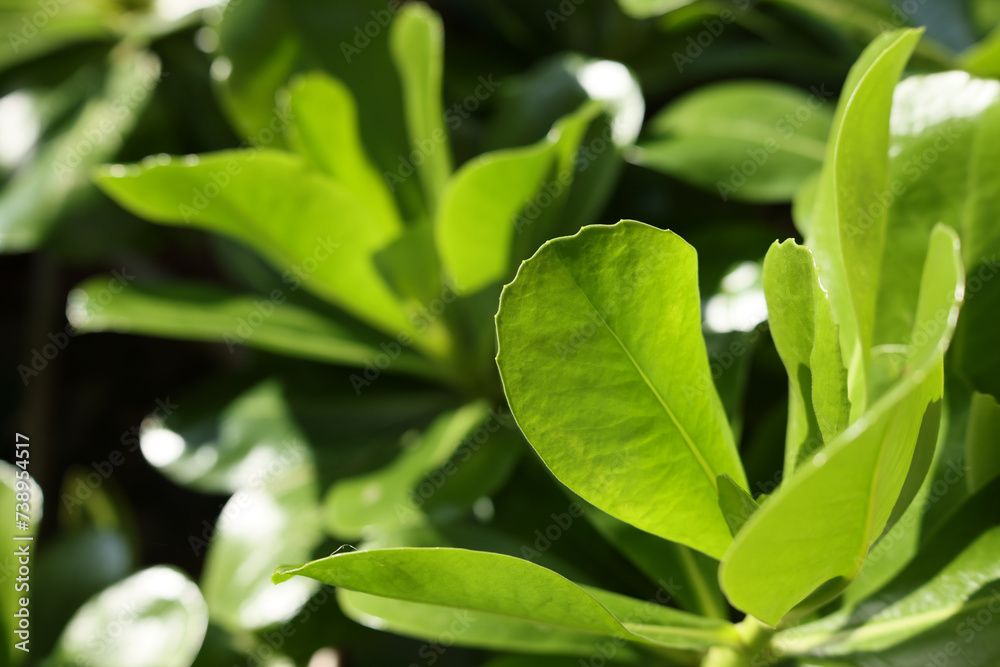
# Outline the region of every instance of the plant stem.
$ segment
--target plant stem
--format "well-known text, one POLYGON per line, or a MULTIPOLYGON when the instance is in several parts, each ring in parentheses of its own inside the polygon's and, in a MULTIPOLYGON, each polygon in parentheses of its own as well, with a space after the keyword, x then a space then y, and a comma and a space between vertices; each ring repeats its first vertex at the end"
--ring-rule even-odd
POLYGON ((735 627, 741 639, 741 648, 721 647, 714 647, 706 654, 701 667, 751 667, 751 660, 767 647, 776 630, 762 623, 755 618, 749 615, 735 627))

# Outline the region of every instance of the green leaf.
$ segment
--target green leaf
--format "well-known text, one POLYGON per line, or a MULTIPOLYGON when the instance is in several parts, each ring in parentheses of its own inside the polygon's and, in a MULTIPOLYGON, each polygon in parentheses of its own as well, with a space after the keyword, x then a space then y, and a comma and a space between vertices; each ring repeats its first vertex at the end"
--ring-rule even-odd
POLYGON ((298 156, 270 150, 245 149, 200 156, 192 160, 152 159, 140 167, 106 166, 96 179, 101 188, 129 210, 155 222, 174 225, 191 225, 233 237, 253 248, 283 272, 283 279, 292 289, 302 286, 363 320, 393 335, 409 334, 422 349, 441 354, 445 344, 440 326, 419 335, 404 309, 376 269, 371 256, 401 232, 397 221, 372 215, 370 205, 345 186, 315 170, 298 156))
POLYGON ((345 539, 354 539, 362 536, 367 528, 382 525, 397 526, 408 517, 416 515, 418 510, 413 501, 415 487, 425 475, 446 463, 474 428, 484 420, 488 413, 487 403, 480 401, 441 416, 391 464, 368 474, 341 480, 330 489, 325 501, 325 516, 327 525, 332 534, 345 539))
POLYGON ((718 475, 719 496, 718 501, 720 508, 733 536, 737 534, 746 522, 759 508, 758 504, 749 493, 738 485, 727 475, 718 475))
MULTIPOLYGON (((2 522, 3 528, 0 532, 0 537, 7 546, 0 565, 5 573, 17 572, 18 558, 14 553, 15 549, 26 545, 33 555, 36 549, 34 540, 16 540, 20 537, 35 537, 43 516, 43 496, 40 488, 27 472, 31 465, 30 445, 28 457, 15 460, 26 461, 25 468, 10 464, 6 461, 0 461, 0 506, 8 519, 2 522), (23 507, 17 507, 20 502, 17 497, 17 493, 29 493, 28 511, 23 507), (28 529, 22 531, 16 527, 15 519, 25 520, 28 529), (15 517, 15 511, 19 511, 27 517, 15 517)), ((23 661, 28 654, 15 648, 14 644, 23 640, 13 633, 17 627, 16 612, 20 609, 19 600, 22 596, 15 589, 12 578, 5 577, 5 585, 0 593, 0 611, 3 615, 0 627, 3 631, 3 638, 0 642, 0 654, 15 665, 23 661)), ((31 442, 22 438, 15 438, 19 442, 31 442)), ((14 448, 19 451, 25 448, 14 448)))
MULTIPOLYGON (((589 633, 541 625, 535 622, 480 612, 405 601, 362 593, 341 588, 337 593, 338 602, 346 615, 362 625, 433 642, 440 642, 443 632, 450 632, 455 645, 503 651, 515 651, 528 653, 585 656, 593 654, 604 640, 589 633)), ((636 663, 642 654, 622 641, 617 647, 616 655, 626 662, 636 663)))
POLYGON ((858 420, 789 478, 749 520, 724 556, 720 577, 724 590, 732 604, 772 625, 823 585, 816 603, 844 586, 857 575, 868 551, 888 523, 905 484, 921 431, 936 433, 943 388, 943 355, 953 332, 965 282, 957 240, 952 230, 940 225, 935 229, 921 282, 921 297, 913 332, 926 326, 936 334, 913 338, 900 381, 858 420))
POLYGON ((829 293, 844 355, 850 373, 849 386, 853 421, 868 405, 868 374, 873 337, 877 291, 880 279, 886 224, 885 208, 878 200, 889 188, 888 159, 888 130, 893 91, 907 61, 921 36, 921 30, 905 30, 884 34, 873 41, 852 68, 840 99, 828 147, 806 244, 812 249, 823 285, 829 293))
MULTIPOLYGON (((0 201, 0 252, 22 252, 30 250, 42 242, 57 219, 89 186, 89 171, 95 166, 113 157, 121 147, 143 110, 161 76, 160 60, 154 55, 123 44, 108 55, 109 66, 99 94, 89 99, 60 131, 40 146, 36 157, 18 170, 4 186, 0 201)), ((15 128, 14 131, 28 132, 28 128, 15 128)), ((78 82, 70 81, 67 86, 75 86, 78 82)))
MULTIPOLYGON (((81 332, 110 331, 225 343, 231 352, 239 344, 281 354, 331 363, 362 367, 384 352, 377 333, 350 321, 342 323, 288 302, 289 291, 278 288, 266 296, 237 295, 206 283, 128 284, 119 289, 115 275, 91 278, 73 290, 68 296, 67 315, 74 327, 81 332), (119 290, 117 294, 111 294, 109 286, 119 290)), ((387 370, 440 379, 441 368, 408 348, 402 348, 387 370)))
POLYGON ((967 501, 954 517, 933 536, 933 548, 926 549, 894 580, 850 614, 835 614, 825 619, 779 634, 775 641, 780 650, 795 653, 842 658, 849 664, 865 667, 888 664, 905 665, 943 664, 970 667, 993 664, 1000 658, 1000 635, 991 626, 1000 597, 995 585, 1000 578, 1000 561, 995 557, 1000 545, 1000 528, 997 524, 1000 484, 993 482, 967 501))
POLYGON ((762 81, 739 81, 705 86, 673 103, 651 120, 649 133, 632 160, 718 194, 726 201, 775 202, 789 201, 802 184, 821 167, 832 118, 829 101, 833 93, 820 88, 809 92, 786 85, 762 81))
POLYGON ((850 405, 847 394, 847 372, 844 365, 836 326, 828 297, 820 282, 811 251, 790 240, 783 243, 774 242, 766 257, 763 270, 763 284, 767 303, 770 332, 789 377, 789 415, 786 436, 784 473, 788 475, 846 428, 849 419, 850 405))
POLYGON ((696 251, 674 234, 626 220, 613 226, 589 226, 572 237, 550 241, 520 267, 516 280, 504 289, 497 321, 499 352, 497 362, 511 409, 523 433, 558 479, 596 507, 647 532, 685 544, 718 558, 732 539, 717 503, 716 475, 727 473, 742 486, 747 485, 721 401, 713 385, 701 330, 696 251))
MULTIPOLYGON (((249 143, 259 146, 281 147, 281 137, 268 134, 276 123, 287 124, 289 119, 275 103, 276 96, 297 72, 310 72, 321 69, 343 82, 356 98, 362 142, 380 172, 398 175, 410 151, 404 118, 404 98, 397 70, 394 66, 388 30, 403 4, 389 4, 384 0, 361 0, 332 4, 324 0, 303 0, 293 3, 276 0, 255 0, 226 7, 219 29, 220 55, 226 58, 232 69, 220 84, 222 105, 233 120, 237 133, 249 143)), ((418 179, 404 179, 394 189, 405 220, 426 214, 418 179)))
POLYGON ((962 68, 978 76, 987 77, 995 77, 1000 76, 1000 28, 995 28, 985 38, 961 54, 959 61, 962 68))
POLYGON ((450 548, 398 548, 337 554, 303 565, 277 568, 273 578, 277 584, 298 575, 311 577, 330 585, 381 597, 453 609, 467 610, 535 623, 545 627, 677 648, 701 648, 717 644, 731 644, 737 640, 731 624, 701 618, 656 605, 578 586, 554 572, 524 560, 504 555, 450 548), (618 619, 616 612, 627 618, 618 619))
POLYGON ((663 15, 686 6, 694 3, 696 0, 618 0, 618 4, 625 13, 634 18, 641 19, 663 15))
POLYGON ((444 127, 444 113, 442 107, 443 27, 439 16, 424 4, 407 4, 391 23, 389 38, 391 53, 402 82, 406 122, 412 153, 422 156, 421 161, 411 160, 418 167, 429 213, 433 215, 452 170, 448 134, 444 127))
POLYGON ((556 153, 554 140, 545 139, 532 146, 486 153, 470 160, 458 170, 445 192, 435 227, 435 238, 442 261, 456 289, 462 292, 471 293, 506 278, 510 269, 512 244, 518 231, 518 215, 542 185, 543 180, 552 168, 556 153))
POLYGON ((919 258, 925 253, 931 228, 940 220, 956 229, 962 240, 968 287, 966 301, 950 357, 953 364, 968 376, 977 390, 1000 397, 1000 354, 989 331, 1000 300, 1000 281, 996 280, 1000 239, 995 222, 1000 212, 1000 198, 994 185, 1000 176, 996 147, 1000 137, 1000 82, 972 78, 964 72, 949 72, 907 78, 896 89, 891 126, 890 190, 882 195, 889 204, 886 234, 896 242, 886 244, 883 260, 883 279, 879 290, 875 342, 891 361, 891 350, 910 330, 916 305, 919 258))
POLYGON ((349 189, 359 199, 365 202, 374 214, 382 220, 377 227, 395 229, 402 225, 394 200, 385 181, 369 160, 361 143, 357 107, 350 91, 342 82, 318 72, 298 77, 290 86, 290 109, 293 115, 291 138, 296 149, 316 167, 349 189))
POLYGON ((198 587, 179 571, 171 567, 157 566, 142 571, 100 593, 79 609, 63 632, 52 658, 52 664, 61 667, 70 667, 83 664, 98 664, 108 667, 186 667, 192 663, 200 648, 208 625, 206 606, 198 587))

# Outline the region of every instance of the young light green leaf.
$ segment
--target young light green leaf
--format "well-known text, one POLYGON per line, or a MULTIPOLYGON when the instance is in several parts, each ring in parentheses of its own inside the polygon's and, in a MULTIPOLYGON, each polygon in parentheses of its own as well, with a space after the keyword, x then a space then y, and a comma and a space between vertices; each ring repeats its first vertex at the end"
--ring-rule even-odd
POLYGON ((558 478, 587 501, 606 512, 641 529, 719 557, 732 538, 717 505, 716 475, 727 473, 743 487, 747 483, 721 401, 713 385, 701 327, 695 250, 675 235, 631 220, 611 226, 586 226, 577 235, 548 242, 521 267, 515 280, 504 289, 497 319, 499 350, 497 361, 511 410, 527 439, 558 478))
POLYGON ((488 416, 488 404, 480 401, 441 416, 391 464, 368 474, 342 480, 331 487, 325 501, 325 520, 331 533, 346 540, 362 537, 367 527, 383 525, 396 526, 419 512, 412 501, 414 488, 426 474, 445 464, 471 431, 488 416))
POLYGON ((967 299, 950 358, 970 379, 977 390, 1000 397, 1000 354, 990 330, 1000 299, 997 256, 1000 251, 1000 233, 995 222, 1000 210, 1000 196, 993 185, 1000 176, 995 147, 1000 138, 1000 82, 973 78, 963 72, 946 72, 932 75, 908 77, 896 89, 891 124, 890 190, 882 195, 889 206, 886 235, 895 242, 886 244, 883 259, 883 278, 879 287, 875 342, 879 349, 888 350, 909 332, 917 299, 916 286, 919 275, 919 259, 926 251, 930 230, 939 220, 955 228, 962 240, 968 282, 967 299))
POLYGON ((759 506, 748 492, 737 484, 727 475, 718 475, 719 496, 718 501, 720 508, 733 536, 737 534, 753 514, 758 510, 759 506))
POLYGON ((985 38, 961 54, 959 59, 962 69, 982 77, 995 77, 1000 76, 1000 27, 994 29, 985 38))
MULTIPOLYGON (((280 289, 265 297, 234 294, 205 283, 131 284, 121 285, 118 275, 90 278, 68 294, 67 318, 78 331, 87 332, 110 331, 225 343, 232 350, 238 344, 291 356, 353 366, 363 366, 382 353, 378 333, 349 321, 341 323, 288 302, 286 293, 280 289)), ((405 347, 387 370, 440 379, 441 367, 405 347)))
POLYGON ((849 371, 849 392, 854 419, 867 408, 869 356, 873 339, 875 307, 885 235, 885 207, 878 199, 888 190, 888 129, 893 90, 921 35, 920 30, 905 30, 884 34, 873 41, 852 68, 840 99, 829 141, 807 241, 814 254, 822 283, 829 293, 844 355, 849 371))
POLYGON ((940 224, 934 231, 921 283, 921 297, 902 379, 869 410, 808 463, 801 466, 751 518, 736 537, 723 560, 720 579, 731 603, 772 625, 821 586, 820 599, 840 590, 858 573, 870 548, 888 523, 906 482, 921 431, 936 433, 943 388, 943 355, 953 332, 964 287, 964 275, 957 238, 952 230, 940 224), (934 335, 915 335, 927 327, 934 335))
POLYGON ((336 554, 304 565, 279 567, 272 577, 277 584, 299 575, 309 577, 341 588, 412 603, 490 614, 572 632, 624 639, 645 644, 687 649, 734 643, 738 640, 731 625, 723 621, 713 621, 602 591, 586 590, 550 570, 521 559, 499 554, 450 548, 396 548, 336 554), (633 620, 618 619, 615 610, 633 620))
POLYGON ((782 84, 760 81, 739 81, 705 86, 675 102, 651 120, 649 135, 632 157, 633 161, 717 193, 725 200, 760 202, 789 201, 802 184, 821 167, 832 120, 832 91, 816 88, 809 92, 782 84))
POLYGON ((634 18, 641 19, 663 15, 675 10, 691 4, 696 0, 618 0, 618 3, 623 11, 634 18))
POLYGON ((442 106, 443 28, 439 16, 423 3, 406 4, 392 22, 389 35, 391 55, 402 80, 407 129, 413 154, 422 156, 421 161, 413 160, 418 167, 429 213, 433 216, 452 170, 450 150, 442 106))
POLYGON ((200 648, 208 626, 208 616, 205 602, 197 586, 182 573, 172 567, 158 566, 140 572, 98 594, 79 609, 64 630, 51 659, 54 666, 63 667, 85 664, 99 664, 106 667, 186 667, 192 663, 200 648))
POLYGON ((299 77, 291 83, 289 103, 292 115, 291 141, 298 151, 316 167, 349 189, 371 209, 372 214, 386 220, 376 226, 394 229, 401 226, 399 214, 386 182, 369 160, 361 140, 355 101, 350 91, 341 81, 318 72, 299 77))
POLYGON ((442 328, 430 327, 422 334, 417 333, 405 310, 375 268, 371 255, 401 233, 398 221, 373 215, 369 206, 345 186, 308 166, 300 157, 281 152, 251 149, 200 156, 194 160, 152 159, 142 167, 106 166, 96 180, 103 189, 127 209, 155 222, 174 225, 191 225, 233 237, 253 248, 283 272, 283 279, 292 287, 302 286, 393 335, 404 334, 412 336, 417 347, 441 355, 446 345, 442 328))
POLYGON ((474 292, 505 277, 509 270, 511 245, 516 233, 517 215, 537 191, 552 167, 555 155, 555 144, 547 139, 528 147, 503 150, 482 155, 468 162, 458 171, 445 192, 435 227, 435 236, 439 253, 456 288, 463 292, 474 292))
POLYGON ((847 393, 847 372, 843 362, 837 329, 828 297, 819 280, 811 251, 790 240, 782 243, 775 242, 765 258, 763 270, 763 286, 767 301, 769 326, 774 343, 789 376, 789 407, 785 449, 785 476, 791 475, 797 467, 847 427, 850 409, 847 393))

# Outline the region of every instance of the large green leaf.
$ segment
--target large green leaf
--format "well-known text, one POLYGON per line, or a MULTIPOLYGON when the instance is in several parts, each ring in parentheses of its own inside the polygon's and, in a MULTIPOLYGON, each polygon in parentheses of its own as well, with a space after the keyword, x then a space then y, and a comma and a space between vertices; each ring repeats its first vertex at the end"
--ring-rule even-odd
POLYGON ((319 169, 351 190, 354 195, 365 202, 373 214, 383 220, 376 227, 395 229, 401 225, 395 203, 383 177, 368 159, 361 141, 356 104, 350 90, 338 80, 317 72, 297 78, 291 83, 289 105, 293 116, 291 137, 293 145, 319 169))
POLYGON ((1000 544, 1000 529, 997 525, 1000 484, 994 482, 969 499, 946 525, 933 536, 933 546, 926 549, 897 577, 866 602, 848 614, 839 613, 813 623, 779 634, 776 639, 778 650, 808 655, 841 658, 848 664, 869 667, 880 665, 949 665, 959 667, 977 667, 994 664, 1000 657, 1000 636, 992 626, 1000 600, 995 584, 1000 578, 1000 561, 996 557, 1000 544))
POLYGON ((172 568, 157 566, 140 572, 98 594, 80 608, 64 630, 51 660, 53 667, 72 667, 83 664, 98 664, 108 667, 186 667, 192 663, 200 648, 208 625, 206 605, 197 586, 182 573, 172 568))
POLYGON ((943 355, 953 333, 964 286, 964 277, 957 239, 950 229, 939 225, 934 232, 921 283, 921 296, 912 340, 900 381, 857 421, 803 466, 764 503, 735 538, 723 561, 720 578, 731 603, 768 623, 776 624, 789 610, 824 585, 817 602, 842 589, 858 573, 870 548, 886 526, 906 485, 918 440, 936 436, 943 389, 943 355), (934 335, 916 336, 926 326, 934 335))
POLYGON ((893 91, 907 61, 920 38, 921 30, 905 30, 884 34, 873 41, 852 68, 840 99, 811 219, 807 244, 814 253, 822 282, 830 296, 835 320, 838 325, 842 350, 850 372, 849 385, 853 419, 867 408, 869 356, 873 341, 875 310, 886 224, 885 206, 879 201, 889 189, 888 160, 888 130, 893 91))
POLYGON ((572 237, 550 241, 521 266, 516 279, 504 289, 497 321, 499 344, 498 364, 513 414, 528 440, 559 479, 579 495, 602 510, 641 529, 719 557, 732 538, 717 504, 716 475, 727 473, 744 488, 746 480, 721 402, 713 386, 701 327, 695 250, 674 234, 629 220, 610 226, 589 226, 572 237))
POLYGON ((402 517, 415 515, 417 510, 413 501, 415 487, 426 474, 445 464, 473 429, 487 417, 488 407, 485 402, 476 402, 439 417, 417 441, 411 445, 391 464, 371 473, 342 480, 330 489, 325 502, 326 523, 332 534, 347 539, 361 538, 367 528, 386 524, 399 526, 402 517))
MULTIPOLYGON (((385 353, 377 333, 349 321, 342 323, 288 302, 289 292, 278 288, 266 296, 238 295, 208 284, 191 283, 141 284, 118 285, 114 276, 93 277, 71 292, 68 298, 67 315, 74 327, 81 332, 110 331, 225 343, 231 352, 239 344, 290 356, 352 366, 364 366, 385 353)), ((391 348, 396 355, 386 370, 440 379, 442 369, 407 347, 391 348)))
POLYGON ((703 87, 673 103, 651 120, 646 140, 634 154, 633 160, 719 194, 722 198, 756 202, 789 201, 805 180, 820 169, 832 120, 832 92, 819 87, 809 92, 785 85, 760 81, 739 81, 703 87))
POLYGON ((389 37, 391 53, 402 83, 406 123, 410 142, 410 161, 417 166, 429 212, 433 215, 451 173, 451 157, 447 131, 444 126, 445 116, 442 107, 443 31, 440 17, 424 4, 411 4, 405 6, 391 24, 389 37))
POLYGON ((419 334, 402 306, 376 269, 371 255, 400 233, 399 221, 372 215, 370 205, 346 186, 311 168, 303 158, 278 151, 246 149, 186 159, 154 159, 140 167, 111 166, 103 169, 96 182, 126 208, 153 221, 173 225, 192 225, 236 238, 257 251, 283 272, 283 279, 292 287, 302 286, 340 306, 360 318, 394 335, 412 335, 416 345, 440 354, 445 346, 442 329, 431 326, 419 334))
POLYGON ((552 571, 521 559, 499 554, 448 548, 398 548, 336 554, 304 565, 277 568, 273 577, 276 584, 298 575, 314 578, 327 584, 372 595, 440 607, 486 613, 578 633, 626 639, 640 643, 686 649, 701 649, 718 644, 734 644, 738 639, 732 626, 728 622, 705 619, 657 605, 606 592, 582 588, 552 571))
MULTIPOLYGON (((31 637, 21 637, 14 634, 18 624, 15 614, 20 610, 19 600, 23 597, 15 588, 13 576, 20 564, 15 552, 26 546, 31 554, 35 554, 37 548, 34 539, 40 526, 43 514, 43 498, 41 490, 27 472, 31 466, 31 446, 24 448, 15 448, 19 451, 25 449, 30 453, 16 460, 26 462, 21 466, 16 466, 4 461, 0 461, 0 505, 7 518, 4 522, 0 537, 8 547, 0 560, 0 568, 5 586, 0 594, 0 611, 3 615, 2 628, 4 636, 0 643, 0 653, 9 664, 18 664, 28 657, 28 653, 15 648, 15 644, 31 637), (24 497, 18 498, 18 493, 28 493, 27 508, 19 506, 24 497), (26 525, 23 529, 18 527, 14 520, 24 520, 26 525), (16 516, 15 511, 19 512, 24 516, 16 516)), ((31 441, 17 436, 16 441, 23 443, 31 441)))
POLYGON ((809 458, 847 427, 849 415, 849 403, 847 395, 847 372, 843 362, 837 330, 828 297, 819 280, 811 251, 790 240, 782 244, 775 242, 766 256, 763 269, 763 285, 766 298, 770 331, 789 378, 789 407, 785 449, 785 474, 790 475, 800 463, 809 458))

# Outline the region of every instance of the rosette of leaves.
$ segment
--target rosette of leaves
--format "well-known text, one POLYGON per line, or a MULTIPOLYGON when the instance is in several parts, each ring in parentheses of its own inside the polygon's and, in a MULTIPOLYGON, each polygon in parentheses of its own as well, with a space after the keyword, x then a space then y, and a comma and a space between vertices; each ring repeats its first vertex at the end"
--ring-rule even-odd
MULTIPOLYGON (((596 219, 615 183, 623 150, 636 138, 643 114, 643 98, 627 67, 572 55, 557 61, 539 76, 556 76, 566 90, 547 105, 531 107, 534 93, 497 93, 506 83, 483 73, 462 98, 481 104, 495 94, 525 118, 524 127, 494 127, 490 141, 509 144, 454 165, 450 134, 472 119, 468 105, 443 107, 443 36, 439 17, 422 4, 407 4, 356 57, 370 78, 362 96, 332 73, 293 70, 288 86, 278 88, 264 115, 243 93, 243 68, 271 67, 234 57, 221 95, 248 141, 235 150, 194 156, 153 156, 138 164, 104 166, 94 176, 99 187, 127 210, 156 223, 204 230, 224 238, 217 255, 227 278, 244 289, 203 281, 137 279, 110 297, 103 277, 89 279, 70 294, 67 315, 82 332, 114 331, 219 343, 223 354, 256 349, 269 355, 233 388, 225 379, 178 401, 193 407, 146 421, 141 432, 125 437, 170 479, 199 492, 230 495, 217 522, 189 536, 189 547, 207 560, 200 584, 214 630, 238 638, 289 621, 319 588, 304 578, 291 588, 274 588, 268 576, 279 563, 315 557, 324 541, 399 540, 407 544, 448 543, 436 533, 442 523, 492 513, 491 496, 498 494, 525 448, 509 416, 493 361, 496 341, 492 315, 502 285, 541 243, 596 219), (398 128, 406 142, 398 153, 391 148, 398 128), (382 135, 372 121, 385 121, 382 135)), ((477 544, 502 539, 488 531, 477 544)))
POLYGON ((511 411, 525 437, 555 476, 600 514, 618 548, 636 560, 674 553, 709 559, 708 576, 684 579, 700 587, 706 600, 721 590, 732 611, 719 614, 679 596, 661 579, 663 596, 646 601, 569 579, 523 554, 388 544, 277 569, 276 583, 303 576, 335 586, 347 613, 371 626, 429 639, 449 630, 453 643, 542 656, 499 658, 497 666, 582 662, 740 667, 763 664, 844 666, 951 664, 984 667, 1000 660, 1000 630, 991 624, 997 607, 1000 414, 986 369, 998 352, 978 335, 977 302, 989 304, 988 258, 997 246, 991 214, 995 211, 997 83, 952 71, 898 81, 922 33, 908 30, 884 34, 869 45, 852 70, 836 109, 820 174, 797 203, 797 220, 806 242, 775 242, 764 260, 762 280, 772 337, 788 376, 788 413, 781 483, 768 495, 756 494, 712 376, 702 330, 696 251, 676 234, 632 221, 592 227, 542 245, 504 289, 497 317, 498 365, 511 411), (459 615, 469 621, 459 633, 452 624, 459 615))

